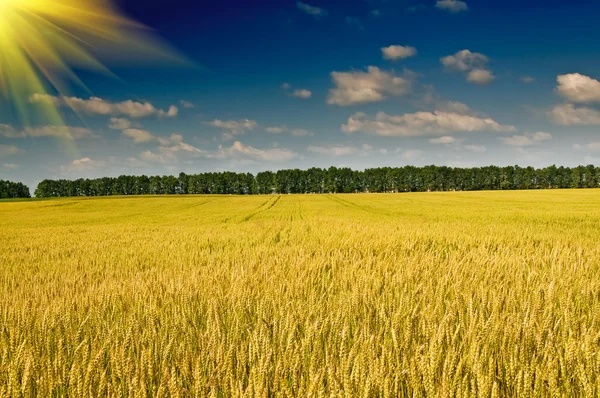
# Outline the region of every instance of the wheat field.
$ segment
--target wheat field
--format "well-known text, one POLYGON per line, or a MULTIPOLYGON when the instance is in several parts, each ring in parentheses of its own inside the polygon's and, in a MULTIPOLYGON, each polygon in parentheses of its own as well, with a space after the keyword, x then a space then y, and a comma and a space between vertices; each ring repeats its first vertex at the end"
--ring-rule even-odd
POLYGON ((0 396, 139 397, 405 397, 479 397, 598 396, 600 389, 600 190, 559 190, 549 191, 257 196, 195 196, 80 198, 0 203, 0 396))

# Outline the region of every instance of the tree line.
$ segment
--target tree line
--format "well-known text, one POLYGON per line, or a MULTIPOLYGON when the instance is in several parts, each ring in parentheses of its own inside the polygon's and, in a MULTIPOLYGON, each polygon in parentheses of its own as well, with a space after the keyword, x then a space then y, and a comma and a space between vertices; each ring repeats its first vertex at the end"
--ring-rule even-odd
POLYGON ((457 168, 431 165, 422 167, 407 166, 396 168, 387 167, 366 169, 362 171, 332 167, 327 169, 313 168, 306 170, 293 169, 261 172, 257 174, 225 172, 192 174, 181 173, 177 176, 131 176, 107 177, 94 179, 60 180, 43 180, 34 192, 36 197, 92 196, 166 194, 287 194, 302 193, 411 192, 446 191, 503 190, 574 188, 594 188, 600 186, 600 168, 592 165, 573 167, 553 166, 542 168, 512 166, 502 167, 493 166, 469 168, 457 168))
POLYGON ((4 180, 0 180, 0 199, 30 198, 31 197, 29 188, 22 183, 18 182, 13 182, 4 180))

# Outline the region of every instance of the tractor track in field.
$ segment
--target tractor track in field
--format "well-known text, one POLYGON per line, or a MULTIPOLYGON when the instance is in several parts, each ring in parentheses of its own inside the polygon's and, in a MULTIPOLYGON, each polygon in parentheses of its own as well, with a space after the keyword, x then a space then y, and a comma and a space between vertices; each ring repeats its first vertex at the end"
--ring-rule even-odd
POLYGON ((74 202, 70 202, 54 204, 44 206, 40 206, 43 208, 56 207, 61 207, 77 205, 77 204, 82 203, 79 201, 72 201, 74 202))
POLYGON ((197 203, 192 204, 188 206, 186 206, 182 209, 190 209, 202 206, 210 202, 214 201, 214 199, 210 199, 203 202, 197 203))
MULTIPOLYGON (((257 210, 255 213, 251 213, 251 215, 254 214, 258 213, 262 207, 266 205, 270 202, 272 198, 270 198, 254 209, 257 210)), ((226 223, 230 221, 230 220, 235 217, 228 217, 224 219, 223 219, 222 223, 226 223)))
POLYGON ((276 200, 271 201, 271 199, 268 200, 258 207, 257 211, 254 212, 248 215, 241 220, 240 223, 246 222, 250 220, 257 215, 268 211, 272 209, 277 203, 281 198, 281 194, 274 199, 276 200), (266 208, 263 206, 267 205, 268 204, 266 208))
POLYGON ((333 195, 330 194, 326 196, 326 197, 336 203, 349 208, 355 208, 372 214, 381 215, 385 215, 386 213, 381 212, 367 206, 362 206, 348 200, 337 197, 333 195))

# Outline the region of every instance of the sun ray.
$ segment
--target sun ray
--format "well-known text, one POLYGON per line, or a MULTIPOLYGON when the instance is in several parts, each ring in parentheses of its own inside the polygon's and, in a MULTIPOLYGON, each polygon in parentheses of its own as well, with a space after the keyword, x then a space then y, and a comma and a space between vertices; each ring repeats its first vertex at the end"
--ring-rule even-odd
MULTIPOLYGON (((89 70, 109 76, 116 77, 102 61, 106 60, 139 61, 148 59, 173 61, 185 64, 184 58, 154 36, 151 30, 121 14, 110 0, 0 0, 0 93, 9 103, 20 124, 26 126, 37 120, 56 125, 62 125, 63 121, 56 107, 52 104, 31 106, 29 100, 33 94, 48 94, 69 95, 72 87, 76 86, 89 91, 75 72, 73 68, 89 70)), ((75 142, 67 137, 63 140, 66 148, 75 155, 76 149, 75 142)))

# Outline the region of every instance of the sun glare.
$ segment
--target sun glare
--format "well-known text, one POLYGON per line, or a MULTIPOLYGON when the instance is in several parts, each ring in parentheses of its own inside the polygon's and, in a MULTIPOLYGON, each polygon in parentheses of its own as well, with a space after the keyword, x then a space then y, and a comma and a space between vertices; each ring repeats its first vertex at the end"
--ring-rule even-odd
MULTIPOLYGON (((16 118, 24 125, 30 124, 34 115, 29 99, 33 94, 56 93, 66 95, 73 86, 85 87, 73 69, 84 69, 106 74, 112 74, 101 61, 106 60, 138 60, 142 57, 160 57, 174 60, 178 57, 157 39, 152 37, 148 29, 122 15, 110 0, 0 0, 0 92, 11 105, 16 118)), ((53 124, 63 124, 58 111, 50 105, 43 112, 41 117, 53 124)))

